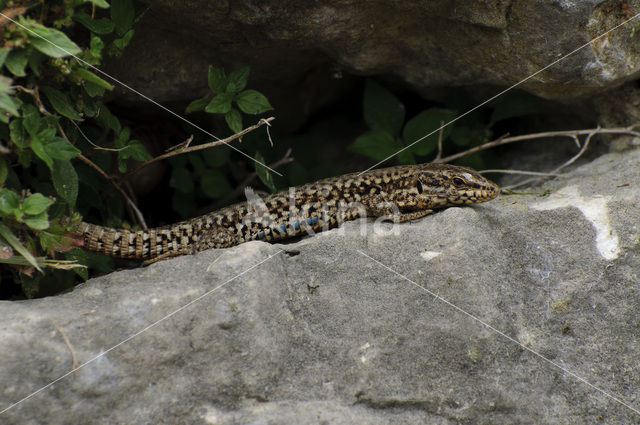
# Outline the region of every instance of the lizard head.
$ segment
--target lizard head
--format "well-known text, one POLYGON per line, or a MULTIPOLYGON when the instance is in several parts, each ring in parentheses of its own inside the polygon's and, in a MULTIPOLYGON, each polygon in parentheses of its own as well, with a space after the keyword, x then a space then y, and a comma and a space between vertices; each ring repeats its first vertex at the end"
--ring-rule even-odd
POLYGON ((499 192, 499 188, 496 184, 482 176, 471 168, 446 164, 428 164, 429 166, 419 172, 415 183, 418 196, 435 208, 453 205, 477 203, 488 201, 495 198, 499 192))

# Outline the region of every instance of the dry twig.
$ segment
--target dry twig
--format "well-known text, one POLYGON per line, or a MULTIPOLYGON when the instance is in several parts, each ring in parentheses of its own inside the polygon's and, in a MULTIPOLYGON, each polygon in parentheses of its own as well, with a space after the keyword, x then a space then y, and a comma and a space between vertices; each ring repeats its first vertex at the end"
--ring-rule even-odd
MULTIPOLYGON (((134 169, 126 173, 121 179, 124 179, 134 174, 143 168, 153 163, 173 156, 196 151, 210 148, 228 143, 243 136, 252 131, 264 125, 270 126, 270 122, 276 118, 274 117, 270 117, 265 119, 261 119, 257 124, 246 128, 239 132, 227 138, 206 143, 199 145, 186 148, 173 150, 141 164, 134 169)), ((186 142, 181 142, 181 145, 186 142)))
POLYGON ((443 135, 444 131, 445 123, 444 121, 441 121, 440 132, 439 130, 438 141, 438 149, 437 154, 435 158, 432 162, 439 162, 442 156, 443 142, 443 135))
POLYGON ((577 136, 593 134, 611 134, 630 135, 640 137, 640 132, 633 130, 638 126, 628 126, 630 127, 604 128, 600 128, 580 130, 556 131, 544 132, 510 137, 506 134, 495 140, 475 147, 456 154, 445 157, 433 162, 446 163, 480 151, 507 144, 521 141, 548 138, 551 137, 569 137, 575 140, 577 136))
MULTIPOLYGON (((608 130, 597 127, 596 129, 592 129, 587 135, 583 144, 579 152, 560 166, 550 172, 550 174, 557 174, 563 169, 572 164, 584 154, 590 143, 592 137, 596 134, 600 133, 600 130, 608 130)), ((541 179, 540 177, 534 177, 512 185, 507 186, 503 188, 507 190, 522 186, 532 182, 537 181, 541 179)), ((578 135, 575 134, 570 136, 574 139, 580 147, 580 141, 578 135)))

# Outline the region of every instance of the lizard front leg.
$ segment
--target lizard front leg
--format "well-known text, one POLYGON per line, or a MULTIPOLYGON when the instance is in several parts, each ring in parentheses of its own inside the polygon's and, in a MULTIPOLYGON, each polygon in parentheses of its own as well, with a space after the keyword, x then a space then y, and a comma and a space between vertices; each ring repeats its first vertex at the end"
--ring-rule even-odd
POLYGON ((419 219, 434 212, 432 209, 427 209, 408 212, 400 212, 397 205, 392 202, 386 201, 380 196, 376 195, 376 196, 363 200, 362 202, 366 209, 368 216, 382 217, 383 221, 391 221, 397 223, 415 220, 419 219))

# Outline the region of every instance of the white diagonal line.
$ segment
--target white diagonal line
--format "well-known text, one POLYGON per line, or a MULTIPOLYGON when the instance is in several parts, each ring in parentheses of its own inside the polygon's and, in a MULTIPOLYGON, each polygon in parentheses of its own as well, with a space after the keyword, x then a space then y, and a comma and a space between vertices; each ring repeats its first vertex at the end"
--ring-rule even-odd
POLYGON ((95 356, 46 385, 0 411, 0 415, 28 399, 45 390, 66 377, 110 352, 115 349, 176 314, 226 285, 232 281, 252 270, 277 255, 284 251, 280 250, 254 265, 212 289, 201 295, 158 320, 133 334, 117 344, 95 356))
POLYGON ((391 158, 439 131, 481 107, 501 96, 507 92, 527 81, 542 72, 570 56, 613 31, 640 16, 640 12, 632 17, 628 19, 596 37, 572 51, 568 53, 532 74, 474 107, 429 133, 418 139, 389 156, 361 172, 357 175, 359 176, 385 162, 391 158))
MULTIPOLYGON (((209 136, 219 141, 222 140, 221 139, 166 107, 114 77, 82 59, 60 46, 43 37, 32 30, 13 19, 1 12, 0 15, 45 41, 59 49, 91 69, 114 81, 165 111, 179 119, 185 122, 209 136)), ((282 177, 282 174, 271 168, 267 165, 253 158, 232 145, 227 143, 223 144, 236 151, 244 156, 261 165, 278 175, 282 177)))
POLYGON ((624 402, 619 398, 590 383, 585 379, 558 364, 534 350, 524 345, 517 340, 511 337, 472 314, 454 304, 398 272, 365 253, 359 250, 356 250, 361 254, 391 272, 421 289, 440 301, 444 303, 474 320, 503 337, 514 343, 567 374, 601 393, 607 397, 624 406, 636 413, 640 415, 640 410, 637 409, 624 402))

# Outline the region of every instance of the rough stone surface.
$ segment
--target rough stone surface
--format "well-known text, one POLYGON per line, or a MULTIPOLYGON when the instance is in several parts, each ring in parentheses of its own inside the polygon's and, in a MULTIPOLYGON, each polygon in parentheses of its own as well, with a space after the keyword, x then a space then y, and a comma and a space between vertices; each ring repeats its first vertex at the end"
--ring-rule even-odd
POLYGON ((382 234, 392 228, 384 223, 376 234, 373 221, 355 221, 335 230, 287 244, 248 243, 231 249, 212 250, 94 279, 65 295, 29 301, 0 303, 0 411, 60 377, 58 381, 0 415, 2 424, 70 423, 317 424, 496 424, 535 423, 626 424, 640 421, 639 387, 640 231, 640 150, 609 154, 574 170, 568 177, 547 183, 550 196, 503 196, 487 204, 442 211, 416 222, 396 226, 397 233, 382 234))
MULTIPOLYGON (((392 78, 429 97, 437 87, 484 86, 506 87, 515 84, 624 21, 639 10, 640 2, 636 0, 626 2, 593 0, 543 1, 501 1, 441 0, 425 2, 389 1, 301 1, 295 0, 189 1, 147 0, 150 8, 136 28, 136 36, 122 58, 109 69, 132 86, 159 101, 190 101, 207 92, 206 74, 209 63, 230 69, 246 63, 252 66, 252 85, 268 94, 280 117, 298 116, 320 106, 343 88, 342 75, 377 75, 392 78)), ((571 98, 601 92, 639 77, 640 49, 633 32, 639 23, 632 21, 525 82, 521 88, 547 98, 567 101, 571 98)), ((121 91, 121 96, 140 103, 144 102, 133 93, 121 91)))

